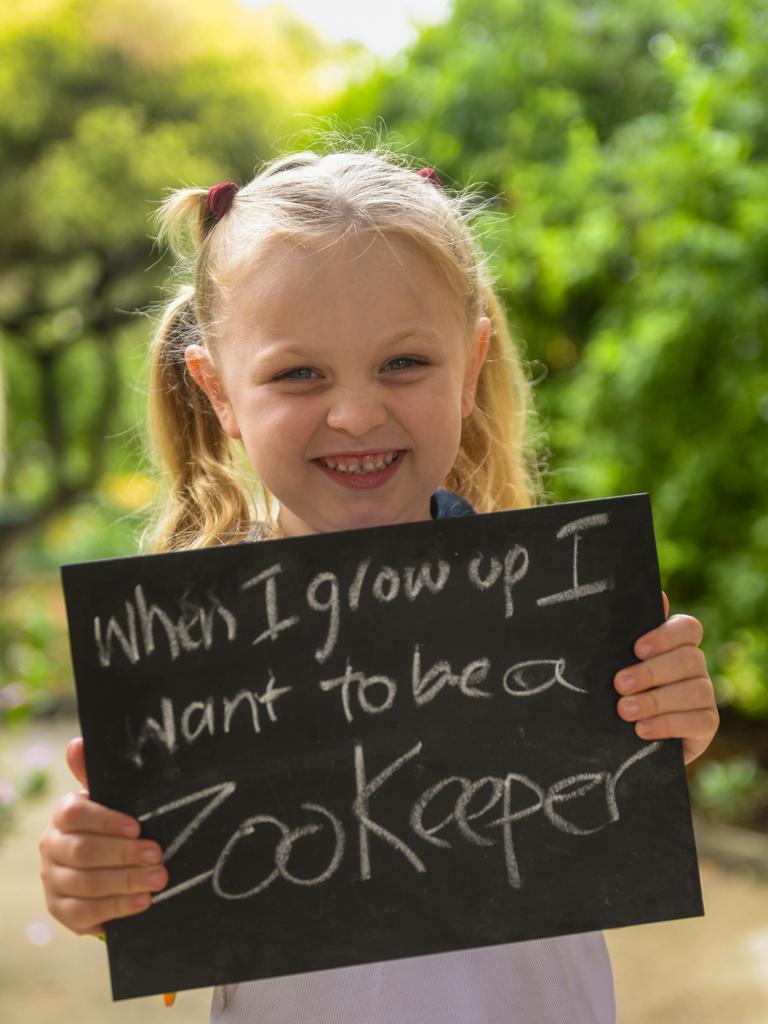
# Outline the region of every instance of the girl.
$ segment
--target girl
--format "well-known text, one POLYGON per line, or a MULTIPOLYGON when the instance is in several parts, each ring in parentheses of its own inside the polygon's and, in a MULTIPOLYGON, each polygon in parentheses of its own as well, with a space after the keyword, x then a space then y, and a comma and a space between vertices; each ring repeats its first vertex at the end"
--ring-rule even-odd
MULTIPOLYGON (((301 153, 268 163, 249 185, 177 190, 161 207, 161 235, 179 246, 184 229, 191 226, 196 245, 192 279, 169 305, 152 346, 150 424, 171 480, 154 535, 154 548, 166 550, 278 536, 291 536, 530 506, 538 494, 527 462, 529 389, 469 217, 467 197, 449 197, 434 171, 415 172, 379 147, 369 152, 301 153), (262 522, 256 523, 229 441, 240 440, 261 489, 262 522)), ((305 974, 218 988, 213 995, 212 1021, 406 1024, 521 1021, 607 1024, 615 1019, 612 980, 602 934, 589 933, 305 974)), ((157 844, 140 838, 138 821, 91 802, 85 792, 64 798, 41 841, 42 875, 50 913, 76 933, 99 934, 106 920, 143 912, 168 879, 157 844)), ((618 712, 645 740, 679 736, 688 762, 706 749, 719 723, 713 690, 699 645, 703 631, 697 619, 677 614, 636 642, 636 663, 617 674, 618 712)), ((67 749, 70 767, 86 787, 81 739, 67 749)))

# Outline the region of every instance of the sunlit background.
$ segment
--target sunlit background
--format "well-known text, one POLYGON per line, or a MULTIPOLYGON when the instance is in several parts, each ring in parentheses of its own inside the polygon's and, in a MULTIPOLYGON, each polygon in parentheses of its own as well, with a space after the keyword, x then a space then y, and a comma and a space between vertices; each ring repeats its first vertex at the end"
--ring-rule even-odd
MULTIPOLYGON (((362 43, 371 52, 382 57, 392 57, 415 41, 420 27, 437 23, 444 19, 450 7, 450 0, 389 0, 385 4, 367 3, 356 4, 340 0, 293 0, 285 6, 304 21, 314 26, 326 41, 342 42, 351 39, 362 43)), ((246 5, 257 12, 273 5, 247 1, 246 5)))
MULTIPOLYGON (((713 906, 740 973, 724 980, 714 932, 681 924, 630 930, 613 939, 625 1022, 660 1020, 757 1024, 768 1019, 768 899, 758 877, 768 858, 768 393, 768 119, 768 10, 763 0, 589 0, 390 0, 386 3, 239 3, 234 0, 9 0, 0 9, 0 602, 0 835, 6 915, 0 989, 14 1021, 58 1021, 65 1006, 89 1024, 80 991, 86 986, 95 1021, 152 1015, 154 1003, 108 1008, 102 948, 71 938, 48 918, 41 901, 33 840, 69 783, 61 763, 64 739, 78 730, 58 569, 61 563, 135 553, 155 487, 144 443, 144 358, 152 317, 163 302, 170 262, 153 244, 150 214, 171 186, 248 180, 263 161, 292 149, 323 148, 332 129, 365 146, 383 139, 399 152, 438 169, 449 190, 470 187, 486 207, 477 222, 515 338, 525 353, 539 408, 539 449, 551 501, 648 491, 652 499, 663 582, 674 610, 691 611, 706 625, 705 647, 721 707, 721 733, 689 777, 713 906), (711 987, 683 1000, 682 952, 711 987), (663 985, 629 987, 658 968, 658 943, 673 967, 663 985), (740 856, 716 843, 730 828, 746 839, 740 856), (729 856, 737 872, 720 873, 729 856)), ((175 1019, 204 1021, 203 998, 188 994, 175 1019)))

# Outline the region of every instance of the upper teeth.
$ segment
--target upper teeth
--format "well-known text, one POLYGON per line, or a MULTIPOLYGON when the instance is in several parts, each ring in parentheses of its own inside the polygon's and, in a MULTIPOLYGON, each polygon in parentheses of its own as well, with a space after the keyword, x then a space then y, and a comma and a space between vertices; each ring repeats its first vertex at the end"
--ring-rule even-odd
POLYGON ((367 455, 362 457, 348 456, 339 456, 319 459, 322 463, 330 468, 343 472, 363 473, 384 469, 393 462, 397 455, 398 451, 393 451, 383 455, 367 455))

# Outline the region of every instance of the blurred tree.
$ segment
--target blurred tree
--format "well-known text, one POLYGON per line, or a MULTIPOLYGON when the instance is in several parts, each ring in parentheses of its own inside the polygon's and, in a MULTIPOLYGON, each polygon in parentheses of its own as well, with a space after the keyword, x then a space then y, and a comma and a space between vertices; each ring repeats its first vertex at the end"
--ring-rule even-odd
POLYGON ((516 334, 547 381, 536 389, 552 445, 551 495, 560 500, 648 490, 653 499, 664 581, 675 605, 699 614, 707 626, 707 647, 723 698, 749 714, 768 714, 768 524, 768 193, 764 187, 768 170, 768 9, 763 0, 699 0, 495 0, 457 0, 446 23, 424 30, 411 49, 358 84, 333 109, 350 125, 379 118, 419 156, 436 166, 447 181, 470 182, 495 204, 480 221, 487 229, 486 246, 516 334))
POLYGON ((130 447, 106 442, 133 421, 124 411, 139 374, 132 355, 149 330, 134 314, 161 300, 156 292, 168 273, 152 252, 148 215, 169 187, 251 177, 258 161, 275 155, 268 140, 287 113, 325 94, 342 50, 325 49, 313 32, 278 6, 254 13, 232 0, 187 0, 182 7, 174 0, 12 0, 0 12, 0 203, 4 212, 0 252, 0 363, 7 374, 4 491, 0 515, 0 585, 7 574, 13 550, 63 509, 94 490, 109 458, 115 466, 137 460, 130 447))

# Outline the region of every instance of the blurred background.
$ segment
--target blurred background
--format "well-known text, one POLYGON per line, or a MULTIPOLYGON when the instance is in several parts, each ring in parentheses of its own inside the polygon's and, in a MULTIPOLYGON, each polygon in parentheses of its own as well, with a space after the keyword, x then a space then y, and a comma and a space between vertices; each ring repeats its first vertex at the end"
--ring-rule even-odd
MULTIPOLYGON (((10 908, 14 893, 27 893, 5 920, 14 952, 0 972, 15 1020, 48 1021, 67 1003, 82 1017, 81 986, 95 985, 99 1020, 134 1012, 108 1003, 103 947, 67 936, 44 912, 33 845, 55 801, 70 786, 61 762, 64 742, 78 730, 58 566, 67 562, 135 553, 154 485, 144 449, 144 355, 154 315, 165 299, 169 259, 154 246, 149 216, 170 187, 249 180, 262 161, 293 149, 322 148, 324 131, 336 128, 373 144, 378 136, 437 170, 448 188, 470 186, 490 203, 478 221, 513 329, 529 363, 548 452, 547 496, 561 501, 643 491, 651 493, 663 582, 673 607, 699 616, 723 719, 719 735, 688 775, 713 907, 743 908, 737 961, 746 974, 721 991, 723 1014, 709 994, 697 1009, 694 984, 674 1013, 634 979, 638 961, 653 972, 660 935, 670 936, 670 984, 681 977, 673 951, 697 946, 691 922, 624 930, 615 939, 625 1021, 690 1019, 755 1022, 768 1020, 768 966, 768 890, 760 880, 768 859, 768 337, 768 6, 756 0, 428 0, 365 5, 346 2, 241 3, 231 0, 10 0, 0 9, 0 770, 0 885, 10 908)), ((172 1011, 179 1019, 204 1020, 196 994, 172 1011)))

